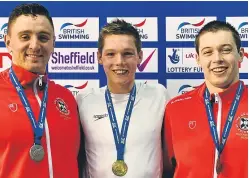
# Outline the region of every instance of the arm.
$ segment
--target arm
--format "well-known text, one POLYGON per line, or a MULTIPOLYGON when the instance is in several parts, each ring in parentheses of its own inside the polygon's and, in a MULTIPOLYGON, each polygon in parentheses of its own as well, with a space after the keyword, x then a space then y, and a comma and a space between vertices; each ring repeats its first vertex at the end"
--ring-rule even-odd
POLYGON ((78 156, 78 162, 79 174, 79 178, 89 178, 88 171, 88 166, 86 154, 85 143, 85 135, 83 127, 84 127, 83 121, 84 119, 84 113, 83 115, 84 110, 84 106, 83 102, 85 97, 90 93, 90 90, 85 90, 82 92, 78 93, 77 97, 76 98, 77 103, 78 107, 79 118, 80 126, 80 146, 78 156))
MULTIPOLYGON (((78 156, 78 166, 79 174, 79 178, 88 178, 87 173, 86 167, 87 165, 86 153, 85 148, 85 141, 83 129, 81 123, 79 124, 80 126, 80 144, 78 156)), ((80 118, 79 121, 80 123, 80 118)))
POLYGON ((174 169, 175 165, 172 165, 172 161, 174 158, 173 148, 172 141, 172 136, 170 124, 169 117, 166 115, 168 114, 167 109, 167 105, 166 107, 164 119, 162 130, 162 140, 163 158, 163 178, 173 178, 174 173, 174 169))

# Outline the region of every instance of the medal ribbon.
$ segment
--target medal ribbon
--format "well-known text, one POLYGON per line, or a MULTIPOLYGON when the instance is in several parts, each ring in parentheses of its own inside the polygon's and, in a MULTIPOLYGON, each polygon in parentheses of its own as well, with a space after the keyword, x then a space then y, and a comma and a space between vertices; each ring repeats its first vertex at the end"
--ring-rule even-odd
POLYGON ((11 67, 9 71, 9 75, 12 82, 15 87, 21 101, 29 118, 34 132, 35 138, 34 143, 40 145, 41 143, 41 138, 43 134, 44 129, 44 125, 46 113, 46 108, 48 93, 48 82, 46 85, 44 93, 43 98, 41 105, 40 113, 39 114, 39 118, 38 122, 36 122, 32 109, 25 94, 23 89, 11 67))
POLYGON ((243 89, 243 87, 242 82, 240 82, 236 92, 236 94, 229 112, 226 121, 225 126, 223 130, 222 135, 221 141, 219 144, 217 128, 215 123, 211 104, 209 98, 210 98, 210 94, 207 88, 206 89, 204 95, 205 106, 209 124, 213 140, 220 156, 223 150, 230 132, 234 118, 236 112, 240 101, 243 89))
POLYGON ((136 88, 135 83, 130 93, 128 102, 126 108, 122 125, 121 132, 120 134, 117 121, 115 113, 114 108, 112 101, 110 92, 108 88, 106 89, 105 94, 105 98, 108 112, 110 120, 114 138, 117 152, 117 160, 124 160, 124 152, 126 141, 127 133, 129 125, 130 119, 134 104, 136 96, 136 88))

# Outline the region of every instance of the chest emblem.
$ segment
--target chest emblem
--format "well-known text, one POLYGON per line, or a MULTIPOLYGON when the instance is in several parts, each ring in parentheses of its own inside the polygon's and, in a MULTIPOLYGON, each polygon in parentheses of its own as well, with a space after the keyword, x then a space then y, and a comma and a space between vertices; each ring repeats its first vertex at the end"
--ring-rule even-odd
POLYGON ((60 113, 67 116, 67 114, 68 116, 70 112, 67 105, 64 101, 64 100, 60 98, 56 98, 54 102, 56 106, 56 107, 59 111, 60 113))
POLYGON ((196 126, 196 121, 189 121, 189 125, 188 123, 190 129, 194 129, 196 126))
POLYGON ((236 121, 236 125, 237 129, 236 135, 237 135, 244 139, 248 139, 248 114, 243 113, 243 114, 238 117, 235 121, 236 121))
POLYGON ((18 108, 16 103, 12 103, 8 105, 9 109, 13 112, 15 112, 19 109, 18 108))

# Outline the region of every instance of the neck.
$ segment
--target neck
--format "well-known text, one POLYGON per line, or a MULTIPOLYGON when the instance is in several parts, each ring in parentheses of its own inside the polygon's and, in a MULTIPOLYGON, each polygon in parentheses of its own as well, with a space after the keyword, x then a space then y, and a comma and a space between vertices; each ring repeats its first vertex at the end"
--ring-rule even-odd
POLYGON ((230 83, 226 85, 222 86, 215 86, 211 84, 207 79, 205 82, 207 87, 210 93, 210 94, 223 92, 227 90, 230 86, 239 81, 239 79, 237 78, 230 83))
POLYGON ((17 63, 14 61, 12 61, 13 65, 17 66, 24 69, 25 70, 32 73, 39 75, 44 75, 46 72, 46 68, 42 68, 38 67, 34 68, 33 66, 33 68, 25 66, 26 65, 22 65, 18 63, 17 63))
POLYGON ((121 85, 123 84, 112 84, 108 82, 107 86, 108 86, 109 91, 114 94, 125 94, 130 93, 131 90, 134 84, 134 80, 133 82, 125 84, 121 85))

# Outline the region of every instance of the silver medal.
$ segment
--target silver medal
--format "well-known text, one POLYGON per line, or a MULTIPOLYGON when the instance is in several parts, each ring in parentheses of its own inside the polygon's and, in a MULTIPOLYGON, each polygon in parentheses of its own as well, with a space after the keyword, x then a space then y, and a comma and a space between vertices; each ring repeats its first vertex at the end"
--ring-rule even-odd
POLYGON ((40 145, 38 145, 34 144, 30 149, 30 155, 31 159, 37 162, 42 161, 44 157, 45 153, 43 147, 40 145))

